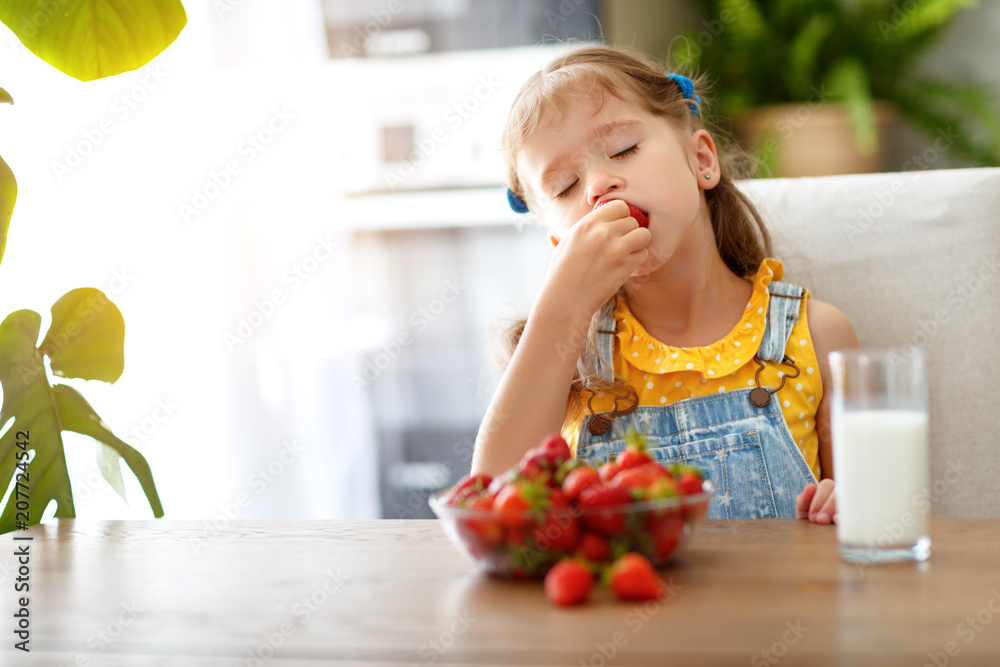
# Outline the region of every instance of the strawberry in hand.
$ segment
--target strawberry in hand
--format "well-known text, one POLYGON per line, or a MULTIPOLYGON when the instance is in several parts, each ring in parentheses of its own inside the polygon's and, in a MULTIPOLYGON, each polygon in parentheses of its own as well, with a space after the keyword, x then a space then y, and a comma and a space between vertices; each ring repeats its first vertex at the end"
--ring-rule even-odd
MULTIPOLYGON (((647 228, 649 224, 648 217, 642 210, 630 203, 627 202, 630 216, 636 220, 640 227, 647 228)), ((596 209, 605 204, 611 201, 616 201, 616 199, 607 199, 599 202, 593 208, 596 209)))

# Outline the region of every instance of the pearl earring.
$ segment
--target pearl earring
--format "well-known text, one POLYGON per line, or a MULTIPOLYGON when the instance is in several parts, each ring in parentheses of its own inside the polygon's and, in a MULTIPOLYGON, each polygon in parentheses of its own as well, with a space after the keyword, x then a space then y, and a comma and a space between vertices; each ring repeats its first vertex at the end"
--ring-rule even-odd
POLYGON ((706 173, 705 176, 706 179, 709 180, 712 178, 712 174, 710 173, 706 173))

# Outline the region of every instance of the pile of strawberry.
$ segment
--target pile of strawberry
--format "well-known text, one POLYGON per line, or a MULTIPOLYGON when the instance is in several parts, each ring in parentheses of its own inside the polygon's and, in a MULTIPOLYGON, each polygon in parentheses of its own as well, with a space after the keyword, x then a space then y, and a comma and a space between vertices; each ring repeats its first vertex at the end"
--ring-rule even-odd
POLYGON ((686 523, 700 519, 707 512, 708 494, 703 494, 703 477, 698 469, 681 464, 662 465, 649 456, 642 436, 631 433, 625 451, 596 468, 572 456, 566 441, 558 434, 551 434, 539 445, 527 451, 517 465, 495 478, 485 475, 469 476, 443 495, 444 505, 464 510, 456 513, 454 527, 463 546, 493 574, 518 578, 545 577, 545 592, 556 604, 574 604, 585 600, 596 580, 603 580, 622 600, 656 599, 663 589, 655 568, 668 560, 684 536, 686 523))

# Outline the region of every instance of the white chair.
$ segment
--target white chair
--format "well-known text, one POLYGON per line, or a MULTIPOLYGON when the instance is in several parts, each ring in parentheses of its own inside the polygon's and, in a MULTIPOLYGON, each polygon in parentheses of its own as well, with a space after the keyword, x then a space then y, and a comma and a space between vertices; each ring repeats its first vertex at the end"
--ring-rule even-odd
POLYGON ((930 368, 932 512, 939 516, 1000 516, 1000 304, 1000 167, 750 181, 741 185, 761 209, 775 240, 775 255, 785 263, 785 280, 806 286, 815 298, 837 305, 850 318, 863 346, 914 344, 926 349, 930 368))

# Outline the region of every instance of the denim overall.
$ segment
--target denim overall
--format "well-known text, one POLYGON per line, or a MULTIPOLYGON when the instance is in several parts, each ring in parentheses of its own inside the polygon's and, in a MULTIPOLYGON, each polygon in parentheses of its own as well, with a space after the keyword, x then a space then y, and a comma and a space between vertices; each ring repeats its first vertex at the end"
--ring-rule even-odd
MULTIPOLYGON (((611 428, 597 436, 588 428, 595 415, 586 415, 580 427, 577 457, 599 464, 625 449, 624 435, 632 428, 645 435, 650 452, 659 461, 688 463, 701 469, 717 488, 706 517, 714 519, 795 518, 795 498, 806 484, 817 480, 794 441, 784 418, 777 395, 772 394, 766 407, 759 407, 749 400, 752 387, 682 400, 666 406, 642 406, 628 414, 610 418, 611 428)), ((773 281, 768 286, 769 292, 767 322, 757 357, 762 360, 782 364, 786 345, 797 318, 804 290, 800 287, 773 281)), ((611 380, 614 374, 609 361, 613 355, 614 333, 609 333, 600 339, 598 367, 602 378, 611 380)), ((606 308, 601 317, 599 329, 605 332, 614 332, 615 322, 611 308, 606 308)), ((755 398, 763 394, 759 389, 755 398)))

